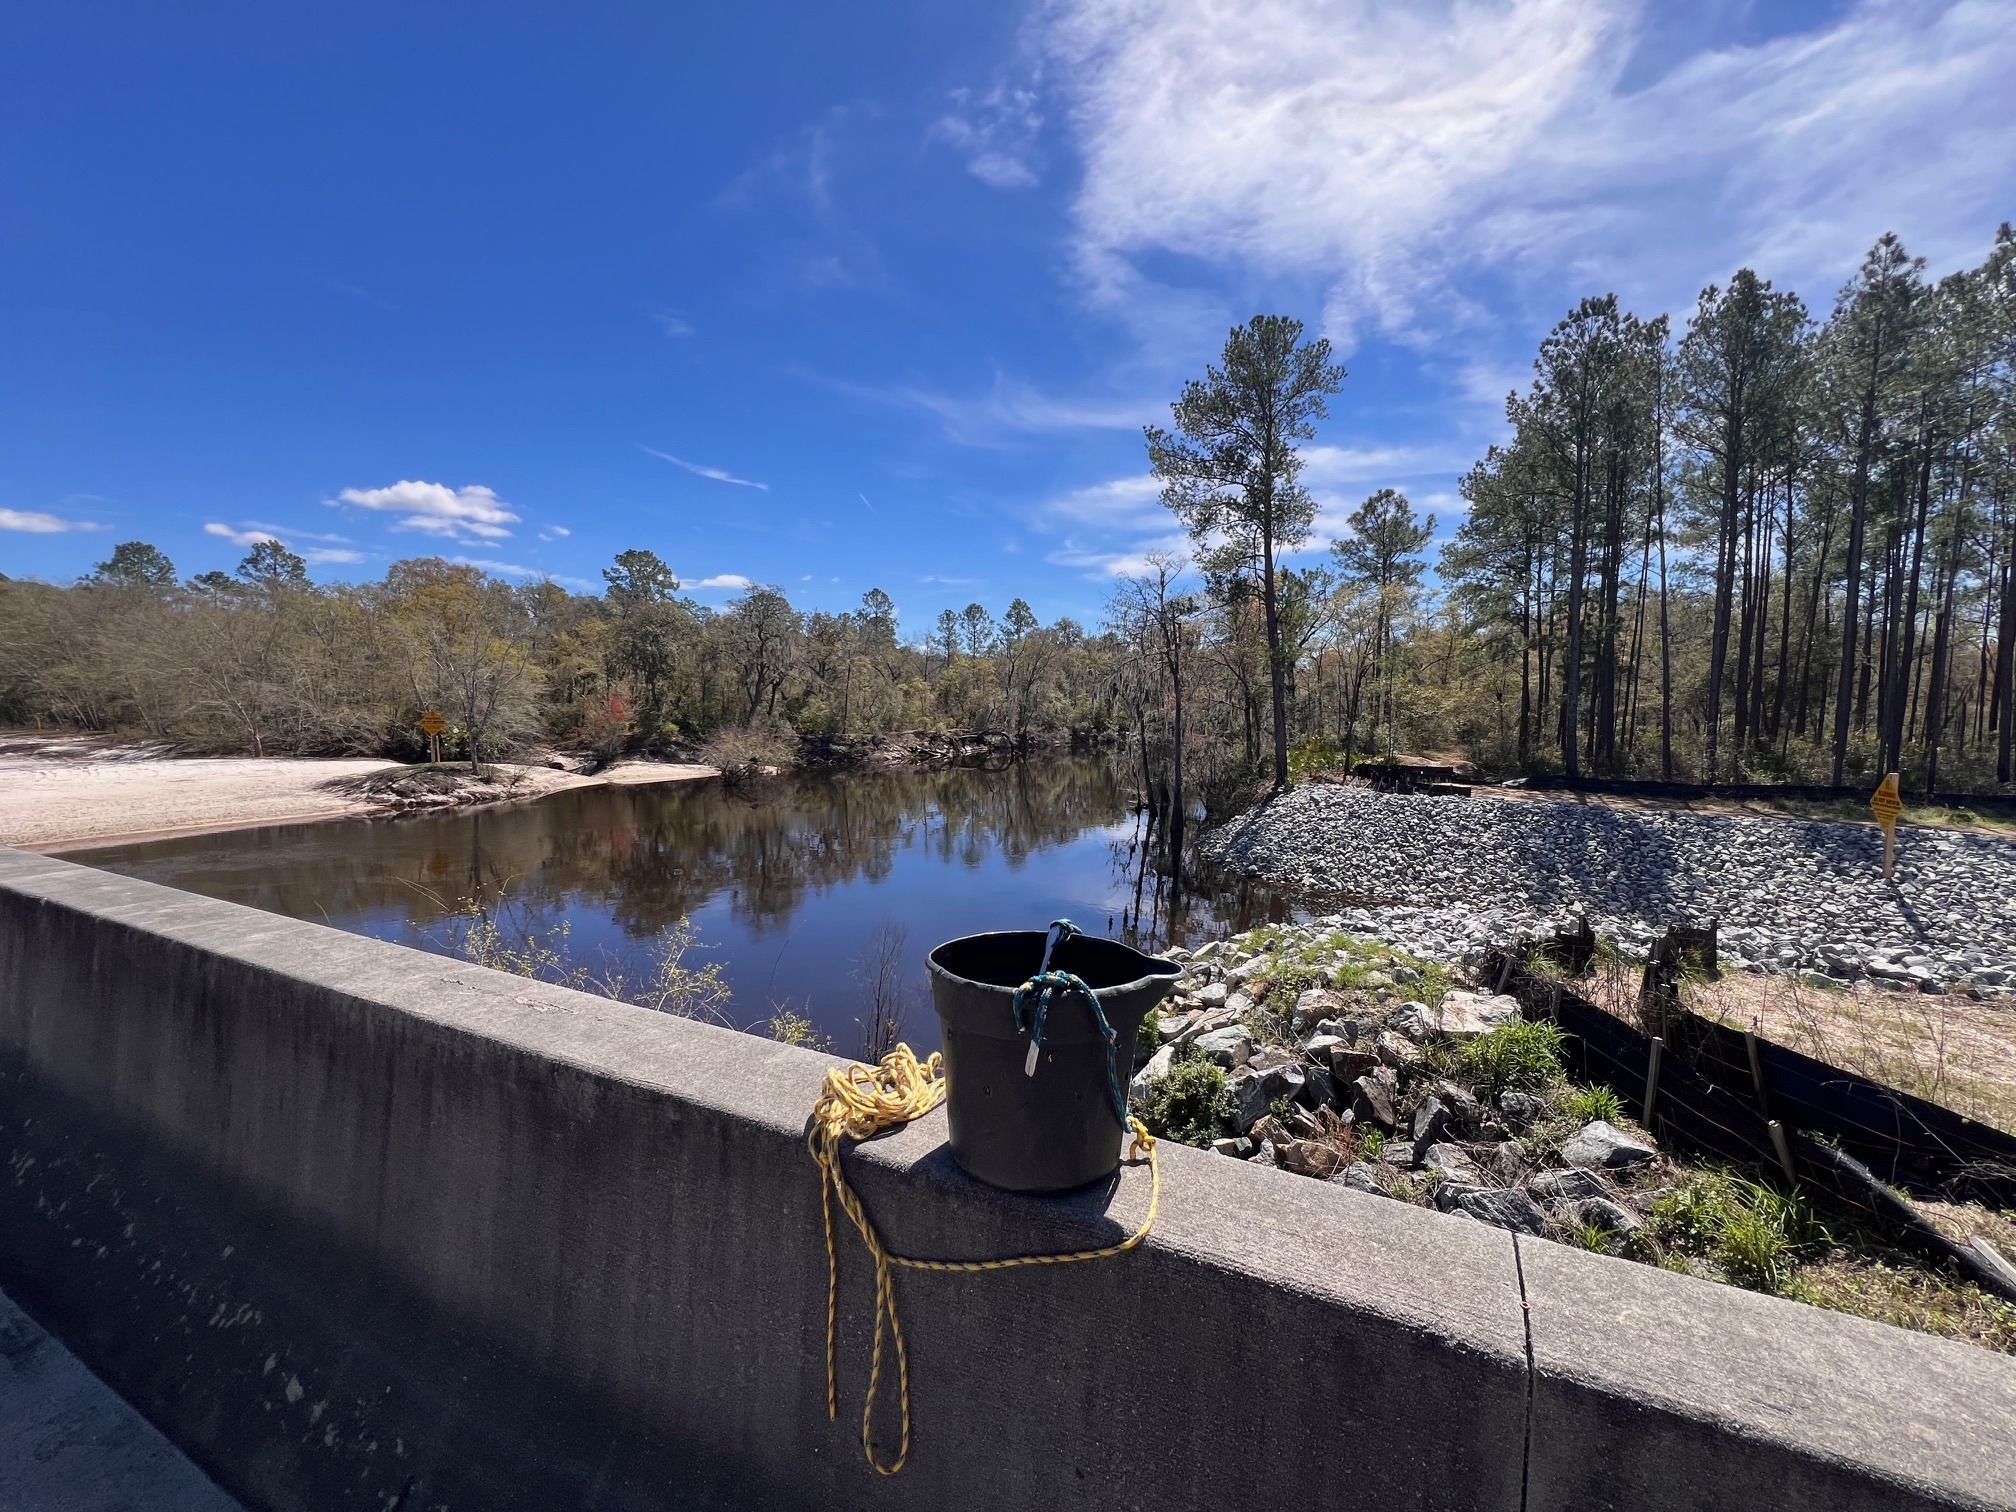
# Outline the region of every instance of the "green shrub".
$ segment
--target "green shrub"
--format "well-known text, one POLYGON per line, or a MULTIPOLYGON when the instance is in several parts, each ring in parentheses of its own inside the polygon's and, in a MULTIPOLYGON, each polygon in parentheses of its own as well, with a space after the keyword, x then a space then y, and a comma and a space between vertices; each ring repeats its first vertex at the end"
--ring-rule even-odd
POLYGON ((1582 1124, 1597 1121, 1614 1122, 1625 1115, 1623 1102, 1615 1091, 1606 1087, 1578 1087, 1567 1090, 1559 1099, 1556 1105, 1560 1112, 1582 1124))
POLYGON ((1175 1055, 1170 1072, 1149 1089, 1140 1112, 1143 1121, 1153 1135, 1200 1148, 1208 1148, 1212 1140, 1230 1132, 1236 1111, 1226 1073, 1192 1044, 1183 1046, 1175 1055))
POLYGON ((823 1051, 832 1051, 832 1039, 819 1031, 811 1019, 788 1008, 779 1008, 765 1024, 765 1031, 770 1038, 778 1042, 823 1051))
POLYGON ((1800 1256, 1829 1239, 1801 1198, 1782 1194, 1765 1185, 1727 1172, 1712 1172, 1694 1177, 1655 1204, 1651 1215, 1658 1238, 1678 1249, 1710 1259, 1732 1283, 1764 1292, 1782 1292, 1789 1284, 1800 1256))
POLYGON ((1159 1009, 1150 1009, 1142 1021, 1137 1032, 1137 1054, 1141 1056, 1151 1055, 1160 1048, 1162 1041, 1159 1009))
POLYGON ((1315 735, 1305 739, 1290 749, 1288 758, 1289 774, 1293 781, 1300 782, 1339 765, 1343 758, 1343 751, 1332 738, 1326 735, 1315 735))
POLYGON ((1462 1051, 1463 1066, 1481 1096, 1493 1100, 1507 1090, 1537 1091, 1561 1079, 1560 1050, 1563 1036, 1551 1023, 1516 1021, 1498 1027, 1470 1042, 1462 1051))

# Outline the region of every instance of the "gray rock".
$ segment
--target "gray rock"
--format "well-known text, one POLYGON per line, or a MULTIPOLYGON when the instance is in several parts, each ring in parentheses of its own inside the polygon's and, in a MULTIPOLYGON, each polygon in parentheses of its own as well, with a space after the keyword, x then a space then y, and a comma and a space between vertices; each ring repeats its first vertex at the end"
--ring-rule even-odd
POLYGON ((1570 1168, 1544 1170, 1533 1175, 1526 1183, 1528 1191, 1545 1202, 1575 1202, 1591 1199, 1607 1199, 1611 1191, 1600 1177, 1587 1170, 1570 1168))
POLYGON ((1432 1013, 1434 1031, 1448 1038, 1460 1041, 1476 1038, 1519 1017, 1518 1001, 1512 997, 1452 990, 1432 1013))
POLYGON ((1303 1067, 1305 1081, 1297 1099, 1309 1108, 1334 1107, 1337 1100, 1337 1090, 1335 1081, 1329 1068, 1322 1065, 1308 1065, 1303 1067))
POLYGON ((1411 1000, 1401 1004, 1388 1019, 1389 1027, 1416 1043, 1420 1043, 1431 1037, 1434 1031, 1433 1017, 1426 1004, 1411 1000))
POLYGON ((1319 987, 1306 990, 1297 998, 1290 1015, 1290 1026, 1292 1031, 1299 1034, 1317 1026, 1323 1021, 1345 1007, 1345 1001, 1333 991, 1319 987))
POLYGON ((1545 1215, 1528 1194, 1516 1189, 1489 1189, 1462 1194, 1457 1200, 1459 1207, 1479 1221, 1513 1231, 1539 1236, 1545 1230, 1545 1215))
POLYGON ((1540 1117, 1545 1111, 1545 1104, 1541 1099, 1528 1092, 1513 1090, 1500 1094, 1498 1105, 1507 1122, 1516 1129, 1523 1129, 1540 1117))
POLYGON ((1200 1007, 1206 1010, 1221 1008, 1226 1004, 1229 990, 1224 983, 1220 982, 1201 987, 1194 996, 1200 1007))
POLYGON ((1342 1043, 1330 1047, 1329 1062, 1333 1076, 1340 1086, 1345 1086, 1375 1069, 1380 1063, 1375 1053, 1342 1043))
POLYGON ((1133 1077, 1129 1085, 1129 1104, 1137 1107, 1144 1102, 1151 1088, 1168 1074, 1173 1064, 1176 1047, 1172 1044, 1158 1049, 1133 1077))
POLYGON ((1419 1061, 1421 1052, 1406 1038, 1391 1030, 1380 1030, 1373 1040, 1373 1051, 1381 1063, 1396 1070, 1406 1069, 1419 1061))
POLYGON ((1194 1042, 1201 1051, 1221 1066, 1229 1068, 1244 1064, 1250 1057, 1253 1047, 1251 1036, 1242 1027, 1226 1026, 1198 1036, 1194 1042))
POLYGON ((1389 1133, 1396 1128, 1395 1101, 1397 1082, 1389 1068, 1379 1067, 1353 1081, 1352 1112, 1357 1123, 1375 1126, 1389 1133))
POLYGON ((1256 1152, 1255 1144, 1248 1138, 1221 1138, 1213 1141, 1211 1147, 1214 1153, 1240 1159, 1246 1159, 1256 1152))
POLYGON ((1608 1234, 1628 1236, 1643 1227, 1643 1220, 1636 1214, 1605 1198, 1589 1198, 1574 1204, 1574 1213, 1581 1224, 1608 1234))
POLYGON ((1256 1122, 1266 1117, 1273 1102, 1284 1097, 1293 1100, 1300 1092, 1306 1079, 1300 1064, 1286 1064, 1263 1070, 1245 1066, 1235 1071, 1231 1079, 1237 1121, 1242 1133, 1251 1129, 1256 1122))
POLYGON ((1605 1121, 1598 1120, 1587 1124, 1562 1145, 1561 1158, 1567 1165, 1589 1169, 1621 1169, 1656 1159, 1657 1149, 1623 1133, 1605 1121))
POLYGON ((1410 1134, 1419 1154, 1424 1155, 1428 1147, 1444 1139, 1450 1124, 1449 1111, 1437 1096, 1431 1094, 1417 1105, 1410 1124, 1410 1134))
POLYGON ((1376 1179, 1375 1168, 1369 1163, 1361 1161, 1349 1166, 1344 1172, 1341 1179, 1343 1184, 1353 1189, 1383 1196, 1383 1190, 1376 1179))
POLYGON ((1462 1213, 1461 1200, 1465 1197, 1486 1189, 1475 1184, 1461 1181, 1444 1181, 1434 1190, 1433 1201, 1438 1210, 1447 1213, 1462 1213))
POLYGON ((1206 1034, 1218 1029, 1239 1024, 1239 1015, 1224 1007, 1217 1007, 1198 1014, 1174 1039, 1179 1043, 1192 1042, 1206 1034))
POLYGON ((1421 1157, 1421 1163, 1432 1173, 1439 1173, 1444 1179, 1480 1187, 1485 1185, 1484 1177, 1467 1152, 1457 1145, 1449 1143, 1437 1143, 1429 1145, 1421 1157))
POLYGON ((1525 1148, 1519 1141, 1508 1139, 1497 1142, 1485 1159, 1485 1167, 1500 1185, 1512 1186, 1517 1184, 1525 1168, 1525 1148))

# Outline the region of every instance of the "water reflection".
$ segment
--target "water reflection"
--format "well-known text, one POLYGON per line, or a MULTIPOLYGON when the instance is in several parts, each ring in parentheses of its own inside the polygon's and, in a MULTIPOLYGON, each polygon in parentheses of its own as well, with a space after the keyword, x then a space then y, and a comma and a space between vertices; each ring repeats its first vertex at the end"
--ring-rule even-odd
MULTIPOLYGON (((690 915, 733 986, 740 1020, 754 1024, 782 1005, 806 1014, 845 1051, 856 1047, 862 993, 849 972, 868 938, 886 920, 907 925, 912 955, 907 980, 920 989, 922 954, 940 940, 981 929, 1038 926, 1059 915, 1152 949, 1290 915, 1289 901, 1249 884, 1219 884, 1186 893, 1141 865, 1140 829, 1121 776, 1104 760, 1075 758, 992 771, 888 772, 802 777, 734 791, 713 784, 582 790, 512 807, 401 819, 288 826, 83 852, 76 859, 129 875, 426 948, 446 948, 456 913, 469 899, 504 908, 517 926, 540 933, 565 927, 568 950, 579 960, 636 972, 663 929, 690 915)), ((937 1025, 919 993, 904 1034, 920 1051, 937 1045, 937 1025)))

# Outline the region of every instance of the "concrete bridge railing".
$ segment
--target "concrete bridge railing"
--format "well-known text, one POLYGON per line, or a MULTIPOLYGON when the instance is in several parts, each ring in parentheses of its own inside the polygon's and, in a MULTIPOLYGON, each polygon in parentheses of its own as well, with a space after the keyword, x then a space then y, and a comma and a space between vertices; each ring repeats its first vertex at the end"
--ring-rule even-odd
MULTIPOLYGON (((803 1123, 830 1058, 41 857, 0 849, 0 1283, 250 1507, 291 1508, 1189 1508, 2016 1508, 2016 1360, 1541 1242, 1327 1185, 1166 1146, 1162 1220, 1144 1248, 1119 1260, 975 1276, 899 1276, 913 1387, 916 1446, 901 1477, 877 1478, 857 1441, 872 1304, 864 1255, 843 1236, 841 1419, 825 1417, 825 1257, 803 1123)), ((1132 1228, 1147 1200, 1144 1173, 1070 1201, 1018 1199, 974 1185, 950 1164, 937 1116, 851 1155, 850 1170, 894 1248, 974 1258, 1089 1244, 1132 1228)))

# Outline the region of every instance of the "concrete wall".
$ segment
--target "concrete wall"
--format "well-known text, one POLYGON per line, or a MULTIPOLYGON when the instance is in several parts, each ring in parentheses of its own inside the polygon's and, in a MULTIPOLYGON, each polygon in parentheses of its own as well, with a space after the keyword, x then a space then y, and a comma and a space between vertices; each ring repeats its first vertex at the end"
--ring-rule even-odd
MULTIPOLYGON (((857 1443, 872 1300, 862 1251, 844 1236, 842 1415, 824 1415, 824 1253, 803 1126, 828 1058, 49 859, 0 850, 0 1283, 247 1505, 271 1508, 1266 1508, 1323 1505, 1405 1508, 2016 1507, 2016 1360, 1545 1244, 1308 1180, 1165 1146, 1163 1217, 1147 1246, 1117 1261, 966 1276, 900 1276, 914 1395, 915 1449, 900 1478, 876 1478, 857 1443)), ((949 1163, 941 1114, 857 1152, 849 1169, 897 1250, 980 1257, 1083 1245, 1130 1229, 1145 1209, 1145 1171, 1093 1197, 1032 1201, 977 1187, 949 1163)))

